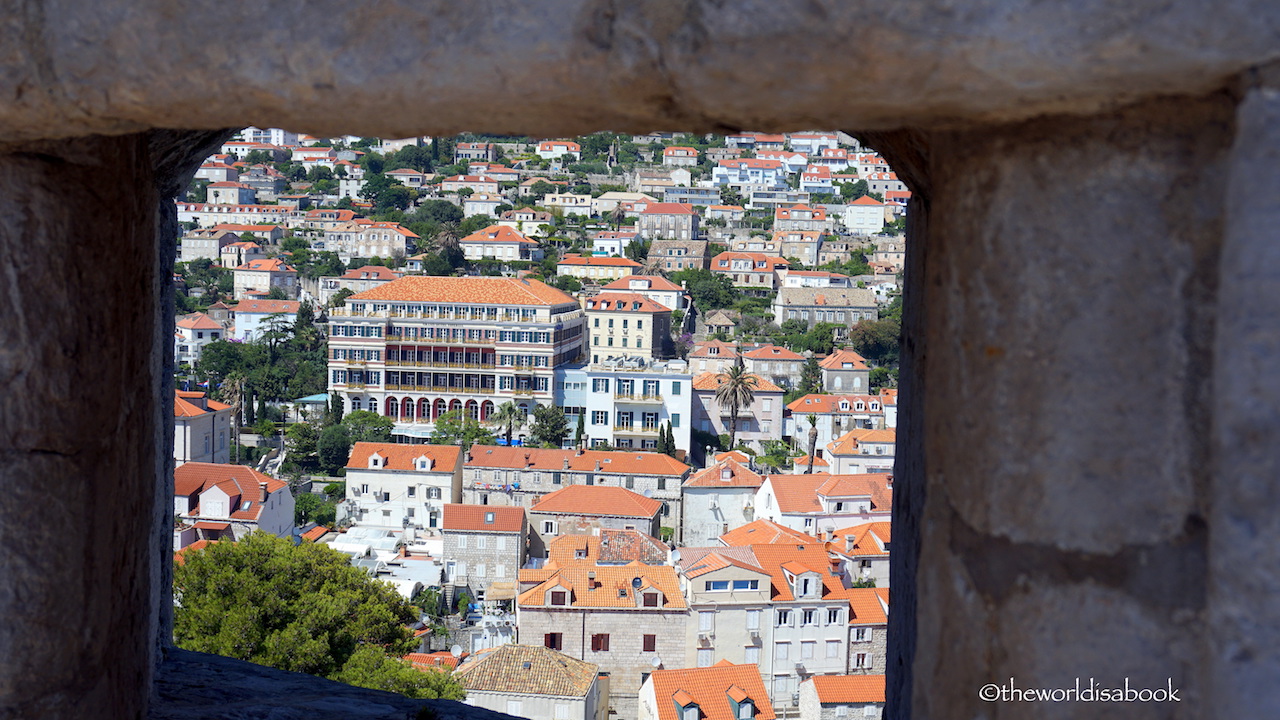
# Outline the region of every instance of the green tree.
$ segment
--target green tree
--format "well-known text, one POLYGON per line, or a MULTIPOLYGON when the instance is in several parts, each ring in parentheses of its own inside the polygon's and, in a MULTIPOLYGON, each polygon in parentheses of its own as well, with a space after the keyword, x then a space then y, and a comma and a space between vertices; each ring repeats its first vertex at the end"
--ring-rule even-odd
POLYGON ((174 569, 175 610, 173 635, 176 644, 184 649, 217 654, 289 671, 302 672, 366 687, 391 687, 418 697, 459 697, 463 691, 452 681, 422 673, 420 680, 391 670, 380 658, 396 661, 416 646, 407 625, 417 620, 417 611, 388 584, 371 579, 364 571, 351 566, 347 556, 319 543, 296 544, 258 531, 237 542, 217 542, 199 550, 186 552, 174 569))
POLYGON ((778 472, 788 467, 791 463, 791 455, 790 448, 787 443, 780 440, 772 439, 764 442, 762 453, 756 457, 756 462, 763 467, 774 472, 778 472))
POLYGON ((805 474, 812 474, 814 463, 817 443, 819 434, 816 426, 818 419, 816 414, 810 413, 805 417, 809 425, 808 438, 808 456, 805 474))
POLYGON ((732 306, 738 298, 739 293, 734 287, 730 278, 723 274, 711 272, 702 268, 690 268, 672 273, 671 280, 678 284, 687 284, 689 292, 699 310, 703 312, 732 306))
POLYGON ((533 422, 530 429, 531 438, 535 443, 551 447, 559 448, 563 443, 565 438, 569 431, 567 420, 563 411, 560 407, 553 405, 538 405, 533 412, 533 422))
POLYGON ((585 413, 579 411, 577 418, 576 428, 574 432, 574 446, 578 448, 582 447, 583 440, 585 433, 585 413))
POLYGON ((346 429, 351 443, 360 442, 389 442, 394 428, 394 421, 390 418, 368 410, 358 410, 350 413, 342 420, 342 424, 346 429))
POLYGON ((295 510, 294 521, 295 525, 300 526, 310 522, 314 522, 320 525, 331 526, 336 518, 336 509, 333 502, 313 493, 305 492, 299 494, 295 501, 295 510))
POLYGON ((746 371, 740 355, 735 363, 716 377, 720 383, 715 392, 716 401, 720 406, 728 409, 730 418, 729 449, 735 448, 738 415, 741 408, 748 406, 753 402, 755 390, 759 385, 759 377, 746 371))
POLYGON ((400 694, 411 698, 457 700, 465 700, 465 690, 451 672, 443 670, 419 670, 407 661, 392 657, 372 646, 360 646, 352 655, 345 666, 331 679, 351 685, 400 694))
POLYGON ((879 365, 889 365, 896 364, 899 354, 899 340, 901 329, 898 319, 890 319, 874 320, 863 320, 849 330, 848 340, 851 347, 864 357, 879 365))
POLYGON ((799 384, 799 389, 802 394, 818 393, 822 392, 822 377, 821 368, 816 357, 810 356, 806 361, 801 373, 799 384))
POLYGON ((523 427, 527 419, 526 412, 509 400, 495 409, 488 417, 487 421, 488 425, 497 429, 502 433, 507 445, 511 444, 513 432, 523 427))
POLYGON ((340 423, 324 428, 320 433, 317 443, 317 450, 320 469, 330 475, 335 475, 343 469, 349 457, 352 444, 347 428, 344 424, 340 423))
POLYGON ((340 307, 345 305, 345 300, 356 293, 349 288, 344 288, 340 289, 331 296, 328 304, 332 307, 340 307))
POLYGON ((483 427, 477 419, 469 417, 464 410, 458 409, 441 414, 436 420, 431 442, 440 445, 457 445, 463 448, 464 452, 475 444, 482 444, 491 445, 496 443, 493 434, 483 427))

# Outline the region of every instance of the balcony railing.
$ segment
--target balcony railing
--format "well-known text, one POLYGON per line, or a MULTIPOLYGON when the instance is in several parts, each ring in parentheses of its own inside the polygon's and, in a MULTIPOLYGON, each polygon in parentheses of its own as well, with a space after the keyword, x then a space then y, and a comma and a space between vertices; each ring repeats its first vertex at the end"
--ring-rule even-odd
POLYGON ((455 362, 430 360, 419 361, 413 360, 386 360, 384 364, 388 367, 427 367, 457 369, 463 369, 486 370, 492 371, 497 367, 495 364, 455 362))
POLYGON ((629 402, 650 403, 659 403, 663 402, 663 396, 659 395, 620 393, 615 393, 615 399, 629 402))
POLYGON ((401 384, 386 384, 385 389, 389 391, 410 392, 426 392, 446 394, 493 394, 497 391, 492 387, 419 385, 399 383, 401 384))
POLYGON ((636 434, 655 434, 659 432, 659 426, 655 425, 614 425, 613 429, 615 433, 636 434))

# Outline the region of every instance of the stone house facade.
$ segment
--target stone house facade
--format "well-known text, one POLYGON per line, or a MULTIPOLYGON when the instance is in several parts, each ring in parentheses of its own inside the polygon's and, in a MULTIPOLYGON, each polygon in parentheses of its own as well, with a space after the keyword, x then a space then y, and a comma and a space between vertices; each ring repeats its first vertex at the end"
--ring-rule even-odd
POLYGON ((454 504, 444 504, 440 533, 442 537, 445 572, 444 582, 470 588, 472 596, 480 600, 498 599, 497 595, 511 598, 518 571, 524 564, 527 551, 528 525, 524 508, 512 507, 454 504))

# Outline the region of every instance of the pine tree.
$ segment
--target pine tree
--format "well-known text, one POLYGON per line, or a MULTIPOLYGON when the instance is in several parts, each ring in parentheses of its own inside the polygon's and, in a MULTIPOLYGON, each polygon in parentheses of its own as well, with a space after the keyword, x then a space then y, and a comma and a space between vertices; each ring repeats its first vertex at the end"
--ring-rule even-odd
POLYGON ((574 437, 574 443, 575 447, 580 448, 582 447, 583 439, 585 432, 585 412, 579 412, 574 437))

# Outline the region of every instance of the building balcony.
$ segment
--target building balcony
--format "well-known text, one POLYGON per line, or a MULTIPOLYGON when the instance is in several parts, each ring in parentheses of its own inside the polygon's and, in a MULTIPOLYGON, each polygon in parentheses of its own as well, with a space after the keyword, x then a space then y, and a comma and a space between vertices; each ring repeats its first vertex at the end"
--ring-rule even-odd
POLYGON ((633 403, 646 403, 661 404, 664 400, 662 395, 633 394, 625 393, 615 393, 614 397, 616 401, 621 401, 633 403))
POLYGON ((627 434, 657 434, 659 431, 659 426, 655 425, 651 426, 645 425, 614 425, 612 430, 616 433, 627 434))

